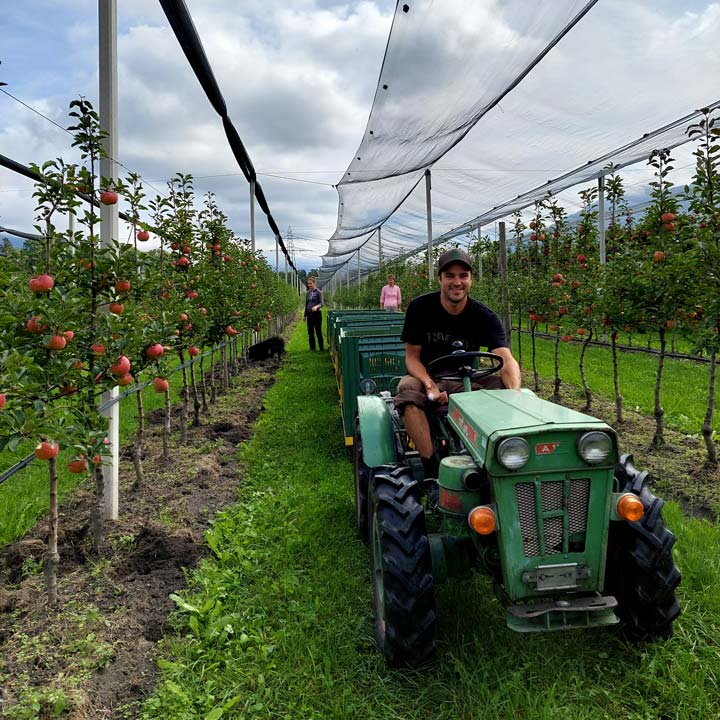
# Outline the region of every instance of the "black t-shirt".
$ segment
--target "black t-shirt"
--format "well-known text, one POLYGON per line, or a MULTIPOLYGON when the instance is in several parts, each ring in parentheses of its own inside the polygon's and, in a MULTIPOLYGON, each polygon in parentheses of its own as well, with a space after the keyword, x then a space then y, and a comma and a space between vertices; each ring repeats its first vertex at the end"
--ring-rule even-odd
POLYGON ((441 305, 440 290, 417 297, 410 302, 407 308, 401 340, 406 343, 421 346, 420 360, 426 367, 433 359, 450 354, 453 350, 452 343, 458 340, 462 342, 466 351, 478 351, 482 346, 490 350, 503 347, 509 347, 499 318, 494 312, 478 301, 469 297, 464 310, 458 315, 449 314, 441 305))

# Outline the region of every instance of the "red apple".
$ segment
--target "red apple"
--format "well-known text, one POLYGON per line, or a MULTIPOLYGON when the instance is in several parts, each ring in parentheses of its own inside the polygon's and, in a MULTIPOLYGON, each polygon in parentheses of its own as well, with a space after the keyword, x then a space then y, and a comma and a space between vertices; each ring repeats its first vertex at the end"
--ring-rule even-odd
POLYGON ((560 282, 564 281, 562 280, 564 279, 562 274, 560 273, 556 273, 553 277, 553 281, 560 282))
POLYGON ((193 346, 188 347, 188 352, 190 356, 195 357, 199 355, 200 351, 197 347, 193 346))
POLYGON ((123 313, 124 307, 121 303, 117 302, 111 302, 108 306, 108 310, 113 314, 118 315, 123 313))
POLYGON ((129 359, 125 356, 119 356, 115 364, 111 365, 109 369, 110 373, 114 375, 124 375, 129 373, 131 367, 131 363, 129 359))
POLYGON ((59 445, 53 441, 42 441, 35 447, 34 453, 37 459, 42 460, 48 460, 57 456, 59 449, 59 445))
POLYGON ((2 409, 6 403, 6 394, 4 393, 0 393, 0 409, 2 409))
POLYGON ((115 288, 117 292, 127 292, 131 289, 131 285, 130 281, 125 280, 123 281, 117 281, 115 284, 115 288))
POLYGON ((187 257, 183 256, 178 259, 177 264, 183 267, 185 267, 189 266, 190 262, 190 261, 187 257))
POLYGON ((81 455, 68 462, 67 467, 69 472, 75 474, 80 474, 86 472, 88 468, 87 460, 84 455, 81 455))
POLYGON ((585 328, 581 327, 577 330, 578 335, 585 335, 587 334, 587 330, 585 328))
POLYGON ((46 346, 49 350, 58 351, 64 349, 67 343, 66 338, 62 335, 58 335, 56 334, 51 336, 49 340, 47 341, 46 346))
POLYGON ((666 321, 666 325, 670 330, 675 329, 677 322, 675 319, 669 319, 666 321))
POLYGON ((62 333, 68 341, 72 340, 74 336, 74 331, 70 330, 67 330, 62 332, 62 333))
POLYGON ((54 280, 49 274, 43 274, 29 280, 29 289, 34 292, 47 292, 53 288, 54 284, 54 280))
POLYGON ((659 263, 664 262, 665 258, 666 257, 664 252, 660 250, 657 250, 653 255, 653 260, 655 263, 659 263))
POLYGON ((95 355, 101 355, 105 353, 106 349, 106 348, 103 344, 97 343, 95 343, 90 346, 90 348, 95 355))
POLYGON ((664 212, 666 213, 662 213, 661 218, 660 217, 662 223, 666 224, 671 223, 675 220, 675 214, 671 212, 664 212))
POLYGON ((100 195, 100 202, 105 205, 115 205, 118 201, 118 195, 114 191, 108 190, 103 190, 100 195))
POLYGON ((140 230, 136 233, 136 237, 138 241, 144 242, 149 240, 150 236, 149 231, 145 230, 140 230))
POLYGON ((186 292, 186 296, 190 299, 197 299, 199 295, 197 291, 193 290, 186 292))
POLYGON ((179 320, 182 322, 187 322, 188 320, 188 316, 186 313, 182 312, 179 316, 179 320))
POLYGON ((145 352, 146 356, 150 359, 155 359, 163 355, 164 349, 162 345, 158 343, 147 346, 145 352))
POLYGON ((226 262, 230 262, 232 261, 232 257, 229 255, 224 255, 223 260, 226 262))
POLYGON ((576 259, 578 263, 582 264, 586 262, 587 259, 585 255, 583 254, 578 254, 576 259))
POLYGON ((133 376, 129 373, 126 373, 117 378, 116 381, 118 386, 126 386, 131 384, 134 380, 133 376))
POLYGON ((159 377, 156 377, 153 381, 153 385, 154 391, 159 393, 163 393, 169 389, 169 384, 167 379, 159 377))
POLYGON ((47 326, 43 324, 39 324, 38 322, 40 319, 37 315, 27 320, 26 327, 28 331, 36 334, 40 334, 46 330, 47 326))

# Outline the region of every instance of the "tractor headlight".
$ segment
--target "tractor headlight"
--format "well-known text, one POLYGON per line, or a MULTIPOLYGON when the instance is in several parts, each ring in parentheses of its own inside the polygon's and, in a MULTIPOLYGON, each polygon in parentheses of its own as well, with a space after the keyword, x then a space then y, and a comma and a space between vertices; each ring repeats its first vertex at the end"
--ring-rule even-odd
POLYGON ((590 464, 598 464, 604 462, 608 457, 612 450, 612 441, 609 435, 603 432, 595 431, 584 433, 578 440, 578 451, 583 460, 590 464))
POLYGON ((498 460, 503 466, 509 470, 516 470, 522 467, 527 463, 530 453, 530 449, 528 444, 522 437, 512 437, 504 439, 500 442, 497 448, 497 456, 498 460))

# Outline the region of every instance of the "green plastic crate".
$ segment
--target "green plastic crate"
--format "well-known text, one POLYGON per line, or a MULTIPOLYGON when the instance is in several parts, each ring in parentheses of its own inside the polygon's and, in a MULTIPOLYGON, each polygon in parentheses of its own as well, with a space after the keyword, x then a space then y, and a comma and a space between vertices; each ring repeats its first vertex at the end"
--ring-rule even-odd
MULTIPOLYGON (((353 423, 357 408, 357 397, 360 393, 360 381, 364 378, 372 378, 378 386, 378 390, 388 390, 394 393, 395 389, 393 379, 406 374, 405 359, 405 344, 399 339, 400 329, 396 328, 397 332, 393 334, 356 336, 353 332, 341 334, 337 376, 341 402, 343 423, 346 445, 353 443, 353 423)), ((364 331, 352 328, 360 333, 364 331)))

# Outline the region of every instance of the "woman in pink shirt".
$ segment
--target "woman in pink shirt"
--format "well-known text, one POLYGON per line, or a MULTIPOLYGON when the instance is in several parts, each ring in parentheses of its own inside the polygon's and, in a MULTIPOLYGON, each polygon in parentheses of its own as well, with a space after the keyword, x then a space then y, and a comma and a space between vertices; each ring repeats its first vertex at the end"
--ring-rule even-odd
POLYGON ((387 284, 381 289, 380 307, 388 311, 395 312, 401 310, 401 292, 399 287, 395 283, 395 279, 393 275, 387 275, 387 284))

